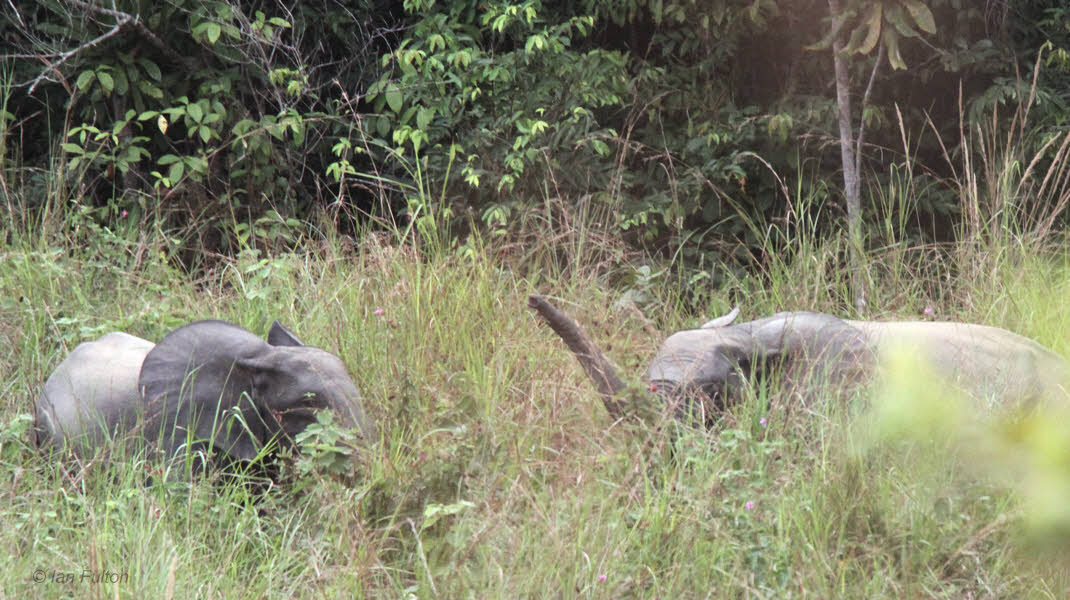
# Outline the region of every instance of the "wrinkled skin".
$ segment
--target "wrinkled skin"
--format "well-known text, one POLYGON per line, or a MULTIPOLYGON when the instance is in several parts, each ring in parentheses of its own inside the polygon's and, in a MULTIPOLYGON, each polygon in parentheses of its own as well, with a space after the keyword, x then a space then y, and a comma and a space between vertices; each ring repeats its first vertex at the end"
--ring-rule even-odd
POLYGON ((358 392, 340 359, 326 351, 306 346, 276 320, 266 341, 239 327, 222 321, 202 321, 177 329, 156 344, 122 333, 111 333, 94 342, 82 343, 64 360, 48 380, 36 409, 36 434, 39 447, 70 448, 78 454, 86 454, 110 437, 143 439, 171 456, 186 448, 233 460, 251 460, 273 439, 284 447, 315 418, 317 410, 330 409, 342 426, 358 427, 368 442, 377 436, 365 415, 358 392))
MULTIPOLYGON (((649 366, 646 379, 652 389, 674 409, 678 417, 694 417, 709 424, 714 413, 739 396, 740 387, 750 376, 777 377, 788 394, 799 394, 804 400, 832 384, 845 391, 870 380, 888 353, 903 347, 916 354, 935 374, 947 378, 966 391, 1002 402, 1023 402, 1066 394, 1062 387, 1070 368, 1062 358, 1031 340, 1002 329, 970 324, 926 322, 870 322, 842 320, 824 313, 786 312, 733 326, 734 313, 711 321, 698 329, 676 332, 665 340, 649 366)), ((568 345, 593 381, 613 417, 622 416, 618 397, 625 388, 612 365, 574 322, 541 297, 531 296, 528 303, 568 345)))

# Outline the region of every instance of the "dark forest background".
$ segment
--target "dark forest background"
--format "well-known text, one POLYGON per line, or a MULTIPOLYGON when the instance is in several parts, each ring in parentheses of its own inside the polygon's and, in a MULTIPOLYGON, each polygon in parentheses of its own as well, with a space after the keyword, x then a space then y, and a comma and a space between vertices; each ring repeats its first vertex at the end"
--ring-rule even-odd
POLYGON ((519 231, 533 213, 564 221, 584 213, 631 248, 697 265, 725 264, 771 250, 761 232, 771 224, 805 220, 817 234, 840 231, 846 212, 833 50, 839 48, 847 67, 851 140, 860 141, 861 220, 868 246, 888 243, 882 228, 894 221, 900 242, 925 243, 952 240, 975 203, 1013 207, 1023 229, 1052 228, 1061 221, 1063 172, 1041 180, 1061 158, 1070 108, 1070 9, 1060 1, 930 0, 715 0, 711 2, 620 0, 554 2, 321 0, 296 2, 10 0, 1 15, 4 149, 7 216, 29 228, 72 217, 110 229, 159 227, 173 238, 183 262, 197 262, 204 252, 230 254, 247 244, 284 243, 325 218, 343 232, 365 231, 363 224, 402 226, 428 217, 459 238, 472 229, 499 234, 519 231), (1007 170, 992 157, 1011 145, 1015 171, 1036 175, 1034 185, 1002 191, 997 181, 967 200, 968 172, 982 165, 1007 170))

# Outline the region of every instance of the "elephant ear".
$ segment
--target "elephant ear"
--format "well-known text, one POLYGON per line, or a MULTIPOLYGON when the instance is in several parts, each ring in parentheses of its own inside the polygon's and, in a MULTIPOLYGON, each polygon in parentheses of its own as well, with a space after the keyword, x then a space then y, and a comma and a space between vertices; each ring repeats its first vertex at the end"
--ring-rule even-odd
POLYGON ((260 451, 260 445, 281 428, 268 410, 263 410, 255 393, 258 360, 271 351, 271 346, 254 334, 232 324, 221 321, 200 321, 175 330, 158 343, 145 359, 139 377, 139 387, 143 390, 148 418, 146 436, 159 441, 160 446, 171 455, 185 446, 194 451, 207 450, 243 460, 252 460, 260 451))
POLYGON ((854 382, 868 365, 872 357, 865 335, 861 331, 842 320, 831 315, 805 312, 779 313, 755 323, 753 333, 755 356, 765 362, 775 361, 787 368, 787 373, 796 383, 830 381, 854 382))
POLYGON ((270 329, 267 338, 267 343, 272 346, 282 346, 297 347, 305 345, 299 338, 277 320, 275 320, 270 329))

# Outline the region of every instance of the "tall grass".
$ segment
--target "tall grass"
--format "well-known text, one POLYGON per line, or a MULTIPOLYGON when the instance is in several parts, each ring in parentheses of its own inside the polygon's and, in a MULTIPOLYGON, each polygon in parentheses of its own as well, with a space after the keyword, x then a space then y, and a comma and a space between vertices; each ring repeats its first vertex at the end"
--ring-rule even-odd
MULTIPOLYGON (((819 233, 815 199, 798 191, 792 199, 795 221, 773 232, 767 255, 754 272, 703 292, 699 303, 682 300, 687 291, 650 283, 643 306, 619 304, 623 291, 606 285, 609 267, 632 257, 589 217, 551 199, 514 237, 462 241, 367 232, 356 242, 327 231, 288 253, 245 252, 194 276, 172 266, 165 237, 88 227, 12 228, 0 250, 0 340, 10 349, 0 359, 0 546, 0 596, 7 598, 631 597, 864 598, 1064 597, 1070 587, 1066 560, 1049 548, 1041 561, 1025 534, 1028 514, 1021 489, 984 470, 965 468, 978 457, 942 440, 875 439, 856 426, 868 403, 791 406, 763 387, 730 409, 711 432, 610 421, 568 351, 524 307, 531 291, 554 296, 619 365, 624 376, 636 382, 665 333, 711 318, 688 307, 715 310, 745 299, 742 319, 786 309, 843 312, 848 287, 841 268, 842 242, 819 233), (77 343, 117 329, 155 340, 180 324, 203 318, 225 318, 261 334, 278 317, 306 341, 337 353, 347 363, 383 438, 361 452, 357 479, 290 473, 286 483, 264 491, 214 476, 188 483, 146 478, 141 458, 105 452, 77 461, 50 461, 26 445, 27 421, 42 380, 77 343), (118 584, 82 581, 82 572, 126 574, 118 584)), ((980 226, 964 231, 965 245, 917 248, 898 236, 903 224, 887 223, 886 244, 873 244, 867 267, 873 316, 915 318, 931 307, 937 316, 1007 326, 1066 353, 1070 321, 1059 301, 1067 292, 1065 261, 1045 220, 999 222, 1007 203, 978 200, 979 190, 1061 190, 1054 182, 1023 189, 1009 158, 990 169, 963 166, 979 178, 1005 177, 988 189, 959 173, 963 198, 994 234, 975 243, 980 226)), ((900 184, 874 196, 898 207, 910 206, 922 192, 900 184)), ((1062 150, 1053 158, 1025 161, 1061 182, 1062 150)), ((18 206, 19 188, 7 177, 4 206, 18 206)))
MULTIPOLYGON (((524 310, 526 294, 536 289, 559 297, 634 381, 659 341, 633 311, 616 311, 596 272, 573 269, 567 279, 524 280, 497 260, 493 245, 475 254, 456 251, 427 254, 368 235, 356 247, 321 246, 219 271, 194 284, 183 274, 149 258, 135 277, 102 261, 71 260, 71 249, 49 250, 29 243, 9 248, 0 268, 5 307, 1 330, 15 350, 0 361, 6 386, 0 470, 0 544, 6 597, 114 596, 115 588, 77 583, 32 583, 36 568, 63 574, 106 569, 130 572, 118 589, 119 597, 543 597, 742 597, 1059 596, 1067 585, 1061 565, 1030 562, 1020 552, 1015 496, 992 482, 968 480, 945 465, 919 479, 916 468, 931 459, 920 450, 894 446, 853 459, 847 406, 789 410, 758 395, 733 408, 715 432, 690 432, 672 442, 659 430, 611 423, 566 350, 524 310), (367 451, 356 483, 319 476, 257 496, 236 485, 202 482, 185 487, 159 482, 145 485, 139 463, 99 455, 84 472, 71 463, 53 467, 19 440, 40 381, 76 342, 118 328, 156 340, 176 324, 200 318, 226 318, 262 333, 275 315, 294 327, 302 338, 336 352, 346 361, 384 438, 367 451)), ((1028 332, 1051 343, 1065 330, 1065 319, 1048 307, 1045 291, 1061 274, 1040 260, 1014 275, 1025 294, 999 312, 964 315, 997 323, 1033 325, 1028 332)), ((773 279, 745 316, 758 316, 792 289, 817 283, 773 279)), ((704 315, 652 313, 657 320, 696 324, 704 315)), ((809 267, 786 264, 786 273, 806 273, 809 267)))

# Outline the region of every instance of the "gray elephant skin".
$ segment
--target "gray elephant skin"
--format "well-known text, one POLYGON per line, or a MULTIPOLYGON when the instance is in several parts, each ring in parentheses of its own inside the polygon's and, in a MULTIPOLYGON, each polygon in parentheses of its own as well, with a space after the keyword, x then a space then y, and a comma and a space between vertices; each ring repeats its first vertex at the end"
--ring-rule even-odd
POLYGON ((112 333, 77 346, 48 379, 36 407, 36 442, 41 448, 68 449, 84 456, 111 439, 142 440, 173 457, 185 449, 231 460, 253 460, 273 438, 283 447, 315 420, 317 410, 331 410, 340 425, 358 428, 366 442, 376 439, 375 429, 366 418, 358 391, 341 360, 331 353, 304 344, 276 320, 266 341, 246 330, 224 321, 199 321, 172 331, 157 344, 123 333, 112 333))
MULTIPOLYGON (((651 389, 672 406, 678 417, 692 417, 710 424, 712 416, 737 397, 749 377, 777 376, 787 393, 798 393, 804 401, 816 393, 828 393, 830 383, 845 391, 872 380, 885 356, 902 348, 930 367, 933 373, 952 382, 966 392, 1001 403, 1028 402, 1044 398, 1065 398, 1064 384, 1070 368, 1064 359, 1032 340, 997 327, 947 322, 883 322, 843 320, 827 314, 804 312, 784 312, 752 321, 732 325, 738 309, 697 329, 680 331, 668 337, 650 364, 645 378, 651 389)), ((620 395, 626 387, 609 361, 576 323, 540 296, 530 296, 528 305, 564 340, 595 385, 613 418, 624 416, 620 395)))

